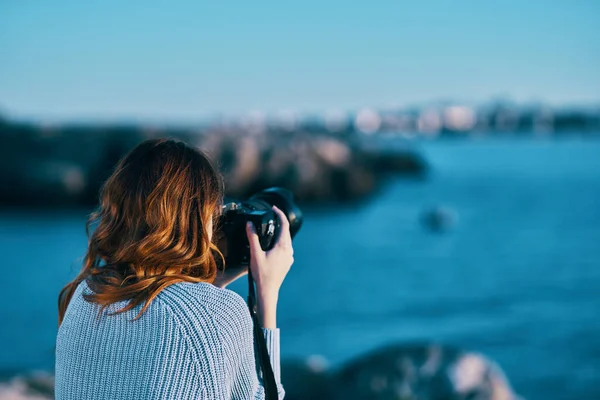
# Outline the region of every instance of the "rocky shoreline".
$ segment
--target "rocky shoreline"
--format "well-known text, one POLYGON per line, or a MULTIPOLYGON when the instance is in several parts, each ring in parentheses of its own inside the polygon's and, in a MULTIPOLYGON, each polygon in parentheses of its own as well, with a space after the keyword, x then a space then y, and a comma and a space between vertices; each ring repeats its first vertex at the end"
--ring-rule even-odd
MULTIPOLYGON (((519 400, 499 366, 481 354, 433 343, 409 344, 400 343, 377 349, 348 362, 338 368, 328 369, 326 363, 321 357, 311 357, 306 360, 283 360, 282 365, 282 382, 286 391, 286 400, 298 400, 302 399, 321 400, 356 399, 401 400, 519 400)), ((43 400, 52 399, 54 394, 54 378, 50 373, 44 372, 12 376, 0 383, 0 398, 16 400, 43 400)))
POLYGON ((392 151, 375 150, 357 135, 337 135, 307 130, 290 132, 274 131, 250 134, 243 130, 210 128, 198 131, 187 129, 147 129, 131 126, 77 126, 49 127, 0 120, 0 205, 27 207, 59 207, 88 206, 96 204, 98 189, 119 159, 137 144, 146 139, 162 137, 178 138, 202 149, 215 158, 225 178, 228 196, 245 197, 261 189, 272 186, 282 186, 292 190, 299 201, 304 203, 350 201, 366 197, 381 187, 391 174, 422 178, 427 174, 428 164, 419 154, 409 147, 392 151))
POLYGON ((183 128, 133 125, 72 124, 60 125, 35 124, 4 119, 0 114, 0 206, 37 207, 95 206, 99 187, 119 159, 138 143, 149 138, 166 137, 178 138, 207 151, 217 161, 224 174, 228 195, 243 198, 269 186, 282 186, 292 190, 300 202, 313 203, 353 201, 367 197, 383 186, 389 176, 396 175, 423 178, 428 172, 428 162, 411 146, 389 149, 380 140, 391 137, 408 144, 411 139, 460 138, 491 136, 500 138, 525 136, 599 138, 600 134, 600 109, 598 105, 570 108, 556 108, 540 105, 521 106, 502 101, 477 107, 450 103, 383 111, 367 108, 351 113, 326 113, 320 116, 304 117, 293 114, 267 117, 265 113, 255 113, 240 119, 217 119, 200 126, 183 128))

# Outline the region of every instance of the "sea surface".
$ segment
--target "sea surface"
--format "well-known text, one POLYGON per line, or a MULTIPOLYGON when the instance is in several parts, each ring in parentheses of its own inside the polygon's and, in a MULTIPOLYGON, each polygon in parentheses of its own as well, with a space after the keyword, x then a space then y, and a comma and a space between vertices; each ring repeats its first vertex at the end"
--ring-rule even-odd
MULTIPOLYGON (((425 180, 395 180, 375 196, 365 202, 348 206, 308 209, 304 226, 294 241, 296 261, 281 291, 279 311, 283 357, 304 357, 317 354, 325 357, 333 368, 369 350, 392 342, 433 341, 455 345, 485 354, 500 364, 517 392, 529 399, 600 399, 600 141, 532 139, 441 141, 416 144, 433 166, 431 175, 425 180), (441 205, 457 217, 446 232, 433 232, 421 223, 423 213, 441 205)), ((51 371, 57 322, 57 295, 62 286, 77 273, 86 244, 84 227, 87 210, 32 212, 0 211, 0 370, 4 375, 42 369, 51 371)), ((244 281, 232 286, 243 294, 244 281)))

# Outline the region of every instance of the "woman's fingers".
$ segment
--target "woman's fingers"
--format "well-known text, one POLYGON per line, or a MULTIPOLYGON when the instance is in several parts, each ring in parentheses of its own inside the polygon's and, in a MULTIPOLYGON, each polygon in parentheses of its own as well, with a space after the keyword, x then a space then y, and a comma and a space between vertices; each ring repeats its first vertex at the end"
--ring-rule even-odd
POLYGON ((281 226, 284 227, 289 231, 289 222, 285 213, 275 206, 272 207, 273 210, 278 216, 280 218, 281 226))
POLYGON ((280 209, 273 205, 272 210, 278 215, 280 222, 281 226, 280 235, 278 239, 278 244, 291 247, 291 241, 292 243, 291 237, 289 221, 288 221, 286 216, 280 209))
POLYGON ((250 251, 252 256, 256 257, 260 257, 264 253, 261 247, 258 235, 252 222, 246 222, 246 231, 250 247, 250 251))

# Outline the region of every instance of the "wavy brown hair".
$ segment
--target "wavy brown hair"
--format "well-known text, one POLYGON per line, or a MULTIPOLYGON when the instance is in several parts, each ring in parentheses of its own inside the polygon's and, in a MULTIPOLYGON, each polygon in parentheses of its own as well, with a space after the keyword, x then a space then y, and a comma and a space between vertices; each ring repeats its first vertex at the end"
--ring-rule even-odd
POLYGON ((129 300, 128 304, 114 313, 124 312, 144 303, 142 309, 135 318, 139 318, 158 294, 168 286, 180 282, 213 282, 217 271, 217 259, 223 256, 211 240, 216 218, 219 214, 223 188, 221 176, 206 155, 180 141, 160 139, 146 141, 140 144, 121 160, 100 191, 100 202, 98 210, 90 215, 87 225, 89 242, 82 269, 76 278, 63 288, 58 298, 59 326, 63 319, 70 300, 79 284, 85 280, 93 293, 84 295, 86 300, 101 305, 100 312, 114 302, 129 300))

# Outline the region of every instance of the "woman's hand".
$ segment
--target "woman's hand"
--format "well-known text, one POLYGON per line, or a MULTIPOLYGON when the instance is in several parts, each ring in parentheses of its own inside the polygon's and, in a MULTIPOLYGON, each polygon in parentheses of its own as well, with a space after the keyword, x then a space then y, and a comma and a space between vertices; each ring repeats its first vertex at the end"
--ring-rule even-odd
POLYGON ((294 261, 292 243, 288 219, 283 212, 274 206, 273 210, 280 219, 281 226, 279 238, 272 249, 266 252, 262 250, 255 228, 251 222, 248 222, 246 227, 250 248, 250 266, 257 289, 257 298, 260 315, 262 319, 263 328, 276 329, 276 309, 278 298, 279 290, 289 270, 294 261))

